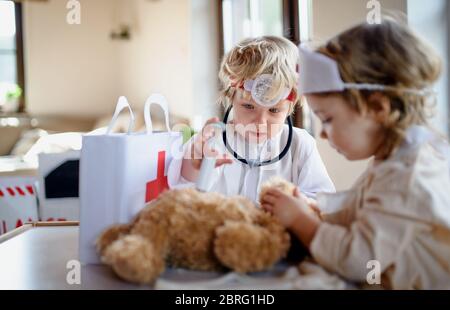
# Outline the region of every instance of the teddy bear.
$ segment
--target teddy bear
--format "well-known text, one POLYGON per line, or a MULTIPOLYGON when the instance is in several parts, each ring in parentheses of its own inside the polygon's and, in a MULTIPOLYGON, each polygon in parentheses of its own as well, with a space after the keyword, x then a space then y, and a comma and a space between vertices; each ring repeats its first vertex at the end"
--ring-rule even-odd
MULTIPOLYGON (((168 190, 144 207, 130 223, 113 225, 103 232, 97 240, 97 250, 103 263, 111 267, 118 276, 127 281, 142 284, 152 284, 167 266, 178 267, 197 270, 210 271, 229 269, 242 273, 262 271, 267 269, 285 257, 290 247, 290 236, 283 226, 273 217, 246 198, 241 196, 226 197, 221 194, 212 192, 204 193, 192 188, 168 190)), ((292 195, 295 185, 281 179, 273 179, 261 186, 261 193, 271 187, 276 187, 292 195)))

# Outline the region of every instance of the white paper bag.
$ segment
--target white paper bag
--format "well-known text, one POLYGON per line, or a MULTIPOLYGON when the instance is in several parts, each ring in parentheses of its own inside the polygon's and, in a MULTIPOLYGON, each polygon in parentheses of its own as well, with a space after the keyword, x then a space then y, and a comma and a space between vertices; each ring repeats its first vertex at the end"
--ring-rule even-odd
POLYGON ((146 133, 131 133, 134 123, 134 115, 125 97, 120 97, 113 117, 105 135, 87 135, 83 136, 80 164, 80 232, 79 249, 80 261, 85 264, 90 263, 100 263, 95 248, 95 240, 104 229, 113 224, 129 222, 145 205, 149 201, 155 198, 164 190, 168 188, 166 170, 174 153, 181 153, 182 137, 181 133, 170 131, 168 119, 168 106, 164 97, 158 94, 154 94, 147 99, 144 110, 144 115, 146 126, 146 133), (150 109, 151 104, 157 104, 164 110, 167 132, 152 132, 150 109), (130 122, 127 134, 110 133, 119 113, 125 108, 128 108, 130 113, 130 122))
POLYGON ((79 195, 78 172, 78 163, 80 156, 80 151, 75 150, 59 153, 43 153, 39 154, 39 216, 42 221, 79 221, 79 195))
POLYGON ((38 220, 38 215, 36 193, 34 184, 36 180, 35 177, 2 177, 0 180, 0 235, 21 226, 26 223, 36 221, 38 220))

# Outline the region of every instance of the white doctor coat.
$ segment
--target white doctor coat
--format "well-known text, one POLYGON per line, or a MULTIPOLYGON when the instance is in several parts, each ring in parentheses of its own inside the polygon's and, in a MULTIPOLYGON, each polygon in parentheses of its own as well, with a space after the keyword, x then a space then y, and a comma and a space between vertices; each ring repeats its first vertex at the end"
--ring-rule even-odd
MULTIPOLYGON (((209 191, 216 191, 228 196, 235 195, 242 195, 257 203, 261 184, 275 176, 281 177, 297 185, 302 193, 311 198, 315 198, 317 192, 335 192, 335 188, 328 174, 317 149, 314 138, 303 129, 293 128, 292 144, 287 154, 279 162, 261 167, 251 167, 235 159, 232 164, 227 164, 216 168, 211 178, 209 191)), ((286 124, 277 135, 261 144, 248 144, 238 133, 227 131, 228 143, 240 156, 263 161, 278 156, 285 146, 288 138, 289 128, 286 124)), ((190 187, 196 185, 186 180, 180 175, 181 171, 182 159, 173 159, 168 168, 168 183, 170 188, 190 187)), ((195 136, 185 144, 186 153, 195 136)), ((225 147, 221 138, 219 147, 224 151, 225 147)))

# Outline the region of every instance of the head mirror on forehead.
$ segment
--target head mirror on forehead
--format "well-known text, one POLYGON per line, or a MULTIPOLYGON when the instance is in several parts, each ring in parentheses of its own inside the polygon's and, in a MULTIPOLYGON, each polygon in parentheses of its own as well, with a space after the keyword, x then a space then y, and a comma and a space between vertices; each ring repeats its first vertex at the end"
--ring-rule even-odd
POLYGON ((252 80, 245 80, 243 86, 244 90, 250 92, 253 99, 256 103, 264 107, 271 107, 277 104, 281 100, 288 98, 289 94, 289 89, 285 88, 280 95, 273 98, 270 98, 273 86, 273 77, 269 74, 263 74, 252 80))
POLYGON ((306 45, 302 44, 299 47, 299 75, 298 86, 299 94, 304 95, 309 94, 329 92, 340 92, 346 89, 369 90, 398 90, 404 92, 422 96, 433 94, 433 90, 427 88, 423 89, 399 88, 395 86, 369 83, 345 83, 340 76, 338 65, 336 61, 329 57, 320 53, 312 51, 306 45))

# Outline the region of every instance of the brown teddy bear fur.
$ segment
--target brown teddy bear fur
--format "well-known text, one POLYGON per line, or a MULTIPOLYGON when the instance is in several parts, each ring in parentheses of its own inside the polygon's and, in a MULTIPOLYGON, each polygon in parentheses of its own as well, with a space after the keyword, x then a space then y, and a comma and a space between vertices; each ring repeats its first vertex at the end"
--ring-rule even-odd
POLYGON ((262 184, 260 191, 259 197, 259 201, 262 201, 262 199, 270 188, 276 188, 280 190, 285 193, 289 194, 294 195, 294 191, 296 187, 295 185, 287 181, 280 177, 273 177, 266 182, 262 184))
MULTIPOLYGON (((228 198, 218 193, 202 193, 194 189, 177 189, 166 191, 142 210, 130 224, 114 225, 102 233, 97 240, 97 248, 103 262, 111 267, 118 276, 128 281, 144 284, 153 282, 164 270, 166 265, 199 270, 221 270, 225 267, 241 273, 259 271, 268 269, 286 255, 290 245, 290 236, 280 223, 268 213, 257 207, 245 197, 237 196, 228 198)), ((278 178, 261 187, 263 191, 270 186, 275 186, 292 195, 294 185, 278 178)))
MULTIPOLYGON (((270 188, 276 188, 280 190, 285 193, 289 194, 294 195, 294 191, 296 187, 295 185, 279 177, 272 177, 269 181, 265 182, 261 187, 259 197, 259 201, 262 201, 262 198, 270 188)), ((305 195, 301 194, 299 195, 307 202, 307 206, 304 210, 309 213, 318 217, 321 218, 320 211, 315 206, 315 208, 310 205, 312 200, 308 198, 305 195)))

